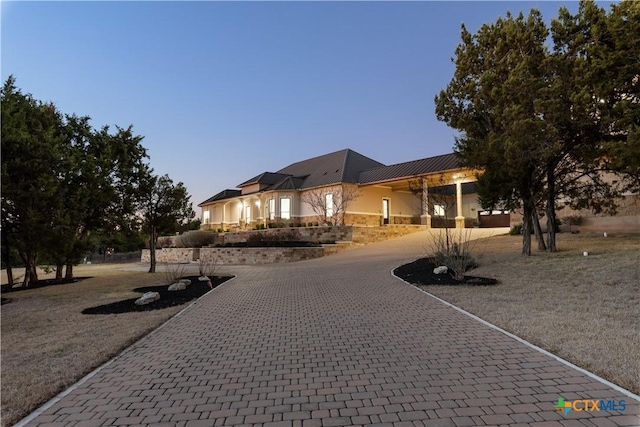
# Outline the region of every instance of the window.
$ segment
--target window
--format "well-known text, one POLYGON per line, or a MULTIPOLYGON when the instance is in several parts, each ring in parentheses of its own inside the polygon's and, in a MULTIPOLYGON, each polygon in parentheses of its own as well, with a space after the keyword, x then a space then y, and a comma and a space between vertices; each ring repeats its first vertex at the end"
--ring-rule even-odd
POLYGON ((442 205, 434 205, 434 210, 433 208, 434 214, 435 216, 439 216, 444 217, 445 215, 445 207, 442 205))
POLYGON ((251 221, 251 205, 249 205, 245 207, 245 221, 246 223, 250 223, 251 221))
POLYGON ((286 220, 290 219, 291 217, 291 199, 287 197, 288 198, 281 198, 280 201, 280 218, 286 220))
POLYGON ((205 224, 209 224, 210 220, 210 214, 209 210, 205 210, 204 212, 203 210, 203 223, 205 224))
POLYGON ((269 220, 274 220, 275 218, 275 199, 271 198, 268 202, 268 216, 269 220))
POLYGON ((333 195, 332 193, 329 193, 325 195, 325 207, 326 217, 328 218, 332 217, 334 212, 333 195))

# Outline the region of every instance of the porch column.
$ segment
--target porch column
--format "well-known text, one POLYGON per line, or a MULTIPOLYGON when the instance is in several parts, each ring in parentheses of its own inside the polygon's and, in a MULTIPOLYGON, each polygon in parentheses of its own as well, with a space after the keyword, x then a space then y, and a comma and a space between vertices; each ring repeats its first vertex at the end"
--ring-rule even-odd
POLYGON ((465 218, 462 212, 462 182, 456 182, 456 202, 457 214, 455 218, 456 228, 465 228, 465 218))
POLYGON ((256 220, 258 224, 262 224, 266 226, 266 220, 264 215, 265 203, 264 199, 264 195, 261 194, 258 198, 258 200, 256 203, 258 211, 258 216, 256 220))
POLYGON ((224 204, 223 204, 222 208, 221 227, 224 231, 225 228, 226 218, 226 213, 228 202, 224 204))
POLYGON ((427 228, 431 228, 431 216, 429 213, 428 189, 428 186, 426 178, 422 178, 422 206, 421 223, 427 226, 427 228))

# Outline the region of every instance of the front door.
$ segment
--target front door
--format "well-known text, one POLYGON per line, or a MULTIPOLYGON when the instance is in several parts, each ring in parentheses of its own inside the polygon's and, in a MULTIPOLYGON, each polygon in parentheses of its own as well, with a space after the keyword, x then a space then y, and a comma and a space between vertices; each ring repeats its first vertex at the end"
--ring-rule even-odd
POLYGON ((389 203, 389 199, 383 199, 383 206, 382 210, 383 214, 383 224, 389 224, 390 212, 389 203))

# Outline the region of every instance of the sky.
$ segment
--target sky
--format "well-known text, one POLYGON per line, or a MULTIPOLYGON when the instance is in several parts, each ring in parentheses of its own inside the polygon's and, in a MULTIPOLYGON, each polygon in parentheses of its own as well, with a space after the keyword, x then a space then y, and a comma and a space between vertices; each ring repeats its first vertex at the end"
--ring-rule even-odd
POLYGON ((471 32, 507 13, 528 13, 532 7, 539 9, 548 23, 563 4, 575 13, 578 2, 525 1, 421 2, 149 2, 145 1, 93 2, 35 2, 1 1, 1 78, 14 74, 18 88, 42 101, 53 101, 62 113, 91 117, 94 128, 132 125, 135 133, 142 136, 156 174, 166 174, 187 187, 196 212, 200 215, 199 203, 226 188, 230 188, 265 171, 276 171, 294 162, 348 148, 388 165, 452 152, 456 131, 436 119, 434 98, 452 79, 454 68, 451 59, 460 40, 460 27, 463 22, 471 32))

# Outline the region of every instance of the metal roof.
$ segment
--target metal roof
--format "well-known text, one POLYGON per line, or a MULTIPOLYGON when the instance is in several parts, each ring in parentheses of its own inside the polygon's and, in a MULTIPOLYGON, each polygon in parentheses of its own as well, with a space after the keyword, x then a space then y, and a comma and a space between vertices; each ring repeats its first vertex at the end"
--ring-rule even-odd
POLYGON ((241 190, 231 189, 227 189, 220 192, 208 199, 199 204, 198 206, 202 206, 206 204, 212 203, 212 202, 226 199, 236 197, 241 195, 241 190))
POLYGON ((359 174, 359 184, 367 184, 424 175, 432 173, 458 169, 460 166, 457 157, 452 153, 443 155, 411 161, 388 166, 384 166, 361 171, 359 174))
MULTIPOLYGON (((257 192, 279 190, 293 190, 317 187, 345 182, 357 184, 369 184, 419 176, 445 171, 460 169, 459 161, 453 153, 387 166, 350 149, 346 149, 294 163, 276 172, 264 172, 238 185, 242 187, 257 183, 269 185, 257 192)), ((227 189, 204 201, 199 206, 219 200, 240 196, 242 191, 227 189)), ((463 187, 463 193, 469 191, 469 187, 463 187)))
POLYGON ((278 173, 268 172, 263 172, 263 173, 252 178, 238 185, 239 188, 253 184, 259 183, 260 184, 267 184, 272 185, 277 183, 290 176, 290 175, 278 173))
POLYGON ((278 171, 279 174, 287 174, 296 177, 301 177, 306 176, 301 187, 302 189, 334 184, 342 182, 357 183, 360 171, 383 166, 383 164, 354 151, 349 149, 345 149, 292 164, 278 171))

